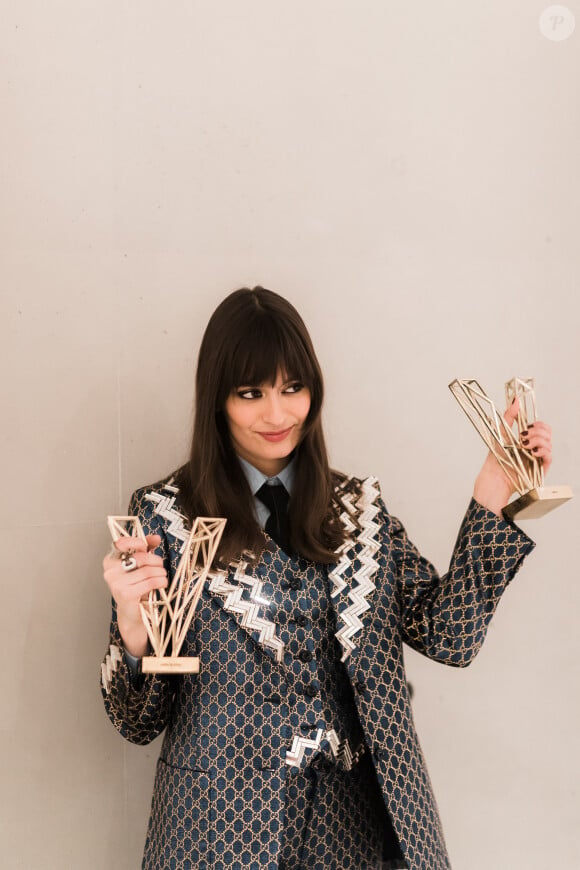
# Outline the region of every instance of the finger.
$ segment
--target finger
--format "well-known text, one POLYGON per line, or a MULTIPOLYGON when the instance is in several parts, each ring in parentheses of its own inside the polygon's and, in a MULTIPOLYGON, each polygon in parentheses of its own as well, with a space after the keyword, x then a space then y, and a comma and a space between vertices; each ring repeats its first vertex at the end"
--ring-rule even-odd
POLYGON ((118 601, 124 601, 135 600, 141 597, 146 586, 145 592, 155 588, 164 588, 168 582, 167 574, 164 569, 147 567, 129 572, 119 573, 118 567, 104 572, 104 578, 110 589, 112 596, 118 601))
POLYGON ((127 552, 130 550, 135 552, 142 551, 146 552, 148 548, 147 542, 141 538, 137 537, 124 536, 114 541, 114 548, 120 552, 127 552))
POLYGON ((548 447, 534 447, 533 450, 529 451, 528 455, 532 457, 538 464, 542 466, 544 473, 548 471, 552 463, 552 450, 548 447))
POLYGON ((552 459, 551 454, 546 455, 548 456, 542 457, 538 457, 538 462, 542 469, 545 475, 550 468, 552 463, 552 459))
POLYGON ((540 437, 551 442, 552 436, 552 429, 547 424, 535 422, 529 425, 527 430, 522 430, 521 436, 530 438, 536 436, 540 437))
MULTIPOLYGON (((150 566, 161 567, 163 566, 163 558, 153 552, 144 552, 136 552, 133 557, 136 562, 138 567, 150 566)), ((118 568, 121 560, 120 558, 121 554, 117 556, 108 552, 103 561, 103 570, 108 570, 118 568)), ((124 571, 125 575, 128 571, 124 571)))
POLYGON ((522 435, 521 442, 524 449, 530 451, 536 448, 545 448, 552 449, 552 442, 549 436, 534 435, 534 434, 529 433, 525 436, 522 435))
POLYGON ((124 593, 132 599, 139 598, 146 592, 156 589, 166 588, 167 584, 167 576, 155 575, 153 576, 147 575, 138 580, 132 582, 122 590, 122 594, 124 593))
POLYGON ((552 428, 546 423, 540 420, 536 420, 528 424, 528 430, 536 430, 552 434, 552 428))
MULTIPOLYGON (((128 546, 125 542, 129 541, 137 543, 140 539, 132 538, 121 538, 114 542, 110 551, 105 556, 103 560, 103 569, 107 570, 119 564, 122 558, 124 553, 128 553, 133 552, 132 546, 128 546)), ((139 548, 142 552, 144 547, 146 547, 145 542, 140 541, 141 547, 139 548)))
POLYGON ((503 418, 508 428, 511 429, 517 417, 519 410, 519 400, 516 396, 504 413, 503 418))
POLYGON ((527 430, 523 430, 521 434, 522 440, 534 441, 538 441, 544 443, 552 443, 552 437, 550 431, 539 430, 530 428, 527 430))
POLYGON ((153 534, 151 535, 147 535, 146 538, 149 551, 155 549, 161 544, 161 536, 157 534, 153 534))
MULTIPOLYGON (((163 558, 151 551, 143 552, 134 553, 133 556, 139 568, 150 566, 157 567, 163 567, 163 558)), ((129 572, 125 571, 125 573, 133 573, 129 572)))
POLYGON ((167 578, 167 573, 162 566, 146 566, 128 571, 124 570, 117 561, 113 567, 104 572, 105 581, 112 585, 117 585, 130 586, 142 581, 150 577, 158 577, 167 578))
POLYGON ((151 578, 126 588, 122 588, 110 587, 111 594, 117 604, 123 607, 129 605, 134 605, 150 593, 164 588, 167 584, 166 579, 158 578, 151 578))
POLYGON ((543 460, 547 459, 551 460, 552 454, 550 447, 534 447, 531 452, 534 457, 543 459, 543 460))

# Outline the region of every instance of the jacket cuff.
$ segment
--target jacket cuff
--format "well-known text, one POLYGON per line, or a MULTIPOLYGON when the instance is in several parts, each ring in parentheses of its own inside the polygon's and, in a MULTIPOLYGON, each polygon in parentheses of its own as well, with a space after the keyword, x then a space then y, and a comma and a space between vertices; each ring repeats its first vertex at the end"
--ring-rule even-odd
POLYGON ((516 567, 535 548, 536 544, 521 528, 503 514, 499 516, 478 502, 472 496, 465 518, 465 522, 478 527, 483 533, 483 541, 493 535, 496 545, 501 543, 508 548, 506 553, 515 558, 516 566, 513 565, 513 560, 509 558, 510 567, 516 567))

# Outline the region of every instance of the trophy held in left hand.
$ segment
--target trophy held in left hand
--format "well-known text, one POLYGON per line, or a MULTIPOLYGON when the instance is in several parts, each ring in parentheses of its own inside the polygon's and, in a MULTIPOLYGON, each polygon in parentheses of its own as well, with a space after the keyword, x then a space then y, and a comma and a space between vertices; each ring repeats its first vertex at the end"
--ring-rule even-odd
POLYGON ((454 396, 475 427, 519 495, 502 509, 508 519, 538 518, 573 497, 572 489, 568 485, 552 486, 545 485, 542 463, 522 442, 522 434, 538 419, 536 405, 533 379, 514 378, 505 384, 506 401, 508 406, 518 399, 518 412, 516 420, 517 436, 509 428, 493 402, 475 380, 454 380, 449 387, 454 396))

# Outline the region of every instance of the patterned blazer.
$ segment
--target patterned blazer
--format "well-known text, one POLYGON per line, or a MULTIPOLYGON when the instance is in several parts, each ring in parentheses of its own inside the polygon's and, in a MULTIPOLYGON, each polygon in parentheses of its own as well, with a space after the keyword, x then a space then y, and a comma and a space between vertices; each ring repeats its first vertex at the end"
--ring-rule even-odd
MULTIPOLYGON (((294 657, 287 655, 287 619, 297 619, 304 644, 321 642, 314 629, 308 634, 306 614, 294 616, 289 599, 280 600, 280 579, 289 587, 325 580, 336 646, 343 661, 342 673, 359 715, 355 726, 373 760, 383 795, 409 870, 449 870, 449 863, 435 799, 413 722, 403 663, 403 642, 434 660, 456 667, 468 666, 480 648, 500 597, 534 543, 520 530, 472 500, 462 523, 447 574, 441 577, 409 541, 402 524, 387 512, 375 478, 347 478, 337 486, 347 538, 330 567, 288 557, 270 538, 255 563, 237 562, 226 571, 210 573, 182 654, 200 656, 200 674, 191 676, 146 675, 136 679, 125 663, 114 608, 108 649, 102 667, 102 688, 106 712, 122 736, 137 744, 146 744, 166 729, 157 769, 143 865, 148 870, 178 868, 276 870, 283 828, 285 787, 293 768, 307 764, 314 753, 330 751, 344 763, 355 749, 347 743, 354 723, 339 735, 321 719, 320 697, 311 697, 306 683, 325 685, 318 654, 297 672, 294 657), (300 731, 305 718, 314 729, 309 735, 300 731)), ((171 478, 135 492, 128 513, 139 517, 146 534, 160 534, 162 542, 159 549, 170 577, 174 574, 190 527, 179 510, 179 493, 171 478)))

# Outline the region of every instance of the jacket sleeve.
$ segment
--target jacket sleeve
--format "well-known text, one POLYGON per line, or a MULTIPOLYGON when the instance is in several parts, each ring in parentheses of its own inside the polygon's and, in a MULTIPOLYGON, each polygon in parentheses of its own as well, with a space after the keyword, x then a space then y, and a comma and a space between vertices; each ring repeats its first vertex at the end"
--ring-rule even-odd
MULTIPOLYGON (((174 692, 174 682, 169 675, 135 674, 125 659, 122 641, 117 624, 115 604, 113 600, 109 642, 101 668, 101 689, 106 712, 114 726, 125 738, 134 743, 144 745, 149 743, 160 734, 167 724, 171 715, 174 692)), ((156 534, 161 536, 161 544, 155 552, 163 557, 168 575, 170 562, 168 546, 162 523, 145 499, 146 490, 138 490, 131 498, 127 515, 139 517, 145 535, 156 534)))
POLYGON ((434 567, 422 557, 409 539, 401 523, 394 517, 386 516, 391 535, 392 553, 396 566, 397 584, 401 608, 403 639, 408 645, 428 657, 452 666, 463 667, 469 664, 480 649, 502 593, 519 568, 524 558, 536 546, 521 529, 490 511, 472 498, 460 528, 448 572, 440 578, 434 567))

